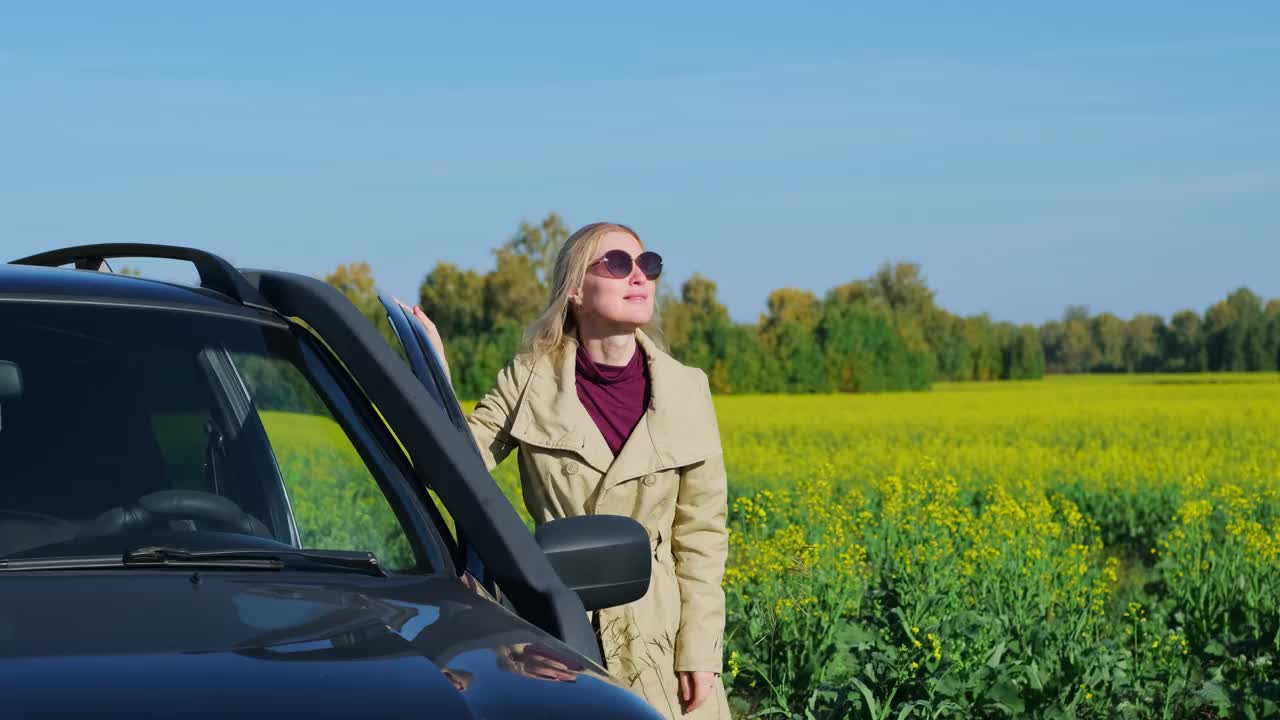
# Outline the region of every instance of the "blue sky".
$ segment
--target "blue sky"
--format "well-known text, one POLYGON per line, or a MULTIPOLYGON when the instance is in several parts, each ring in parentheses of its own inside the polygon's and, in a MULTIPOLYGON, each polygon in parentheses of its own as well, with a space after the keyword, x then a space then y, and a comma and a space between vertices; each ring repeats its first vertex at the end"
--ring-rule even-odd
POLYGON ((1201 309, 1242 284, 1267 297, 1280 297, 1280 10, 1276 3, 893 4, 888 9, 839 4, 570 4, 439 8, 429 3, 58 3, 7 5, 0 13, 0 250, 6 259, 58 245, 103 241, 173 242, 214 249, 238 264, 321 274, 343 262, 369 260, 381 285, 405 298, 437 260, 482 270, 519 223, 557 210, 574 226, 602 218, 627 222, 667 258, 668 278, 677 284, 695 270, 713 278, 735 319, 755 320, 772 288, 803 287, 818 292, 868 274, 887 259, 920 261, 942 305, 955 312, 1039 324, 1074 303, 1122 314, 1201 309))

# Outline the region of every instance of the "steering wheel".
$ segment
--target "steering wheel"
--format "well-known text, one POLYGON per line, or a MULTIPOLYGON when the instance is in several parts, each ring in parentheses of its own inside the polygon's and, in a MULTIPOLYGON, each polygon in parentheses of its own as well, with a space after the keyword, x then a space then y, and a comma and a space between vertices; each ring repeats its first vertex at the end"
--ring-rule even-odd
POLYGON ((123 508, 117 507, 103 513, 85 527, 81 536, 96 536, 114 534, 145 528, 166 520, 183 519, 212 522, 240 533, 249 534, 268 539, 273 539, 270 530, 254 516, 245 512, 234 502, 222 496, 200 491, 175 489, 153 492, 139 498, 135 504, 123 508))

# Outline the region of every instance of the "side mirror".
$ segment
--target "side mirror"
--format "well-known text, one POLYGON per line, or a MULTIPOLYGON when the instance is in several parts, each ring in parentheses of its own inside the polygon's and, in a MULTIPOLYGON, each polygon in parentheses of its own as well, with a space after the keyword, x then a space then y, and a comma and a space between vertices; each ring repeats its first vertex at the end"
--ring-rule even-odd
POLYGON ((594 610, 626 604, 645 596, 650 583, 652 559, 649 536, 643 526, 633 518, 617 515, 585 515, 559 519, 545 523, 536 529, 535 538, 559 576, 566 585, 577 592, 587 610, 594 610))

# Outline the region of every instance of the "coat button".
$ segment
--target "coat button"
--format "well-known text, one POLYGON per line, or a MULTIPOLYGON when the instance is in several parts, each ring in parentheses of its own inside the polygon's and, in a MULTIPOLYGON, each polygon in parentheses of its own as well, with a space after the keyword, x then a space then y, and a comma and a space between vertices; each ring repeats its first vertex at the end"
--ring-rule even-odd
POLYGON ((569 475, 573 475, 577 473, 579 469, 578 464, 574 461, 570 461, 565 464, 563 469, 565 474, 569 475))
POLYGON ((648 474, 642 478, 642 483, 647 487, 652 487, 656 484, 657 480, 656 476, 652 474, 648 474))

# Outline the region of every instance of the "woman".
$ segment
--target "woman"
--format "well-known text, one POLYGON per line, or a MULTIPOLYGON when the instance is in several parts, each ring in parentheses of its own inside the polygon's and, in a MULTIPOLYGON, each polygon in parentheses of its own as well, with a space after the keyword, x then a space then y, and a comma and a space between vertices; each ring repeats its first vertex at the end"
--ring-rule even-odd
MULTIPOLYGON (((726 480, 717 422, 705 373, 674 361, 641 329, 653 320, 661 257, 645 250, 636 232, 615 223, 597 223, 581 228, 568 239, 557 256, 549 305, 527 331, 525 349, 499 373, 496 384, 476 406, 468 423, 490 471, 517 448, 523 499, 536 523, 587 513, 623 514, 640 521, 649 531, 654 561, 649 591, 637 602, 596 612, 592 618, 608 670, 670 718, 730 718, 725 691, 720 677, 725 610, 721 585, 727 553, 726 480)), ((417 306, 414 311, 444 358, 443 345, 433 324, 417 306)))

